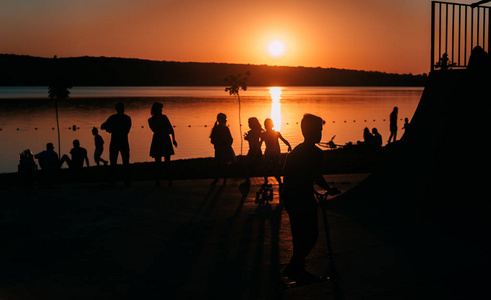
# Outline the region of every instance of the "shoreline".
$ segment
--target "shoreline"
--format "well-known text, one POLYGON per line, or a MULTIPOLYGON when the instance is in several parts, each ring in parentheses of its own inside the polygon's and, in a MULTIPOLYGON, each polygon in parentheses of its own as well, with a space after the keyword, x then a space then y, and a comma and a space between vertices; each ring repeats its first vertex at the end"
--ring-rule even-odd
MULTIPOLYGON (((101 100, 128 99, 134 100, 139 99, 184 98, 191 98, 195 99, 204 98, 231 99, 230 95, 224 91, 225 86, 78 86, 70 89, 71 94, 67 99, 59 100, 62 103, 72 100, 90 100, 97 99, 101 100), (159 95, 153 94, 132 94, 144 89, 157 89, 156 92, 163 93, 159 95), (92 91, 92 87, 95 90, 103 93, 96 95, 74 95, 73 92, 87 93, 92 91), (118 90, 125 89, 125 94, 104 94, 104 92, 109 92, 113 89, 118 90), (77 88, 82 89, 77 91, 77 88)), ((294 95, 299 92, 294 89, 316 88, 333 90, 342 89, 369 89, 412 90, 423 89, 424 86, 394 86, 346 85, 334 85, 330 86, 310 85, 276 85, 286 89, 293 89, 294 95)), ((48 86, 0 86, 0 91, 3 88, 25 88, 29 89, 36 88, 46 88, 46 93, 42 94, 27 95, 16 97, 4 97, 0 94, 0 104, 15 101, 54 101, 48 97, 48 86)), ((248 86, 248 91, 240 96, 244 98, 253 97, 269 97, 269 93, 266 89, 275 85, 263 85, 265 86, 248 86)), ((314 95, 318 95, 315 93, 310 93, 306 92, 305 96, 314 95)), ((289 95, 287 91, 285 95, 289 95)))
MULTIPOLYGON (((354 146, 331 150, 324 150, 324 174, 356 174, 373 172, 397 147, 397 142, 395 145, 387 146, 377 149, 365 149, 358 146, 354 146)), ((50 174, 47 180, 42 170, 36 170, 34 186, 41 186, 71 183, 108 183, 115 180, 118 182, 123 180, 123 166, 119 163, 114 170, 111 166, 95 166, 85 167, 76 172, 67 168, 58 170, 50 174)), ((212 156, 202 158, 180 159, 170 161, 169 172, 166 167, 163 163, 160 175, 161 181, 164 185, 169 177, 173 180, 194 179, 213 179, 215 175, 215 160, 212 156)), ((129 164, 130 181, 142 181, 155 180, 155 169, 154 162, 140 162, 129 164)), ((0 173, 0 187, 17 186, 25 186, 33 178, 24 176, 18 172, 0 173)), ((244 169, 247 163, 247 157, 238 155, 236 163, 230 166, 226 174, 225 178, 245 179, 244 169)), ((251 177, 264 177, 264 172, 261 166, 251 174, 251 177)), ((285 160, 287 153, 281 153, 281 162, 285 160)), ((274 175, 270 171, 269 176, 274 175)))

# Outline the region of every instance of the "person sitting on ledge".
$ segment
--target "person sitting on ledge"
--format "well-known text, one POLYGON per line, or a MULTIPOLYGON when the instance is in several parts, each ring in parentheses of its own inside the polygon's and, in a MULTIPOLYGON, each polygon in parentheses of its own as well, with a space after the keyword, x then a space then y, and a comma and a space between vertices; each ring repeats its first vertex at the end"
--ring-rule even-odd
POLYGON ((89 167, 89 161, 87 155, 87 150, 84 148, 80 147, 80 142, 76 138, 73 142, 74 149, 73 147, 70 152, 70 153, 72 157, 71 159, 65 154, 62 158, 60 162, 60 167, 65 162, 66 162, 69 168, 72 169, 81 169, 85 160, 87 167, 89 167))
POLYGON ((41 168, 41 170, 45 171, 49 171, 59 169, 60 165, 58 154, 54 151, 54 147, 52 143, 47 143, 46 146, 46 150, 43 151, 35 155, 35 158, 39 160, 39 164, 41 168))

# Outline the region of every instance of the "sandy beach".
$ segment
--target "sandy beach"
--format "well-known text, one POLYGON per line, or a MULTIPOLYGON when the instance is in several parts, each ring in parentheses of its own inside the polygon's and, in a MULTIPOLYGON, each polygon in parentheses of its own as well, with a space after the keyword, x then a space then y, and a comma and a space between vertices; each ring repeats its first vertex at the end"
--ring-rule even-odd
MULTIPOLYGON (((0 299, 190 299, 194 298, 219 299, 274 299, 278 296, 275 289, 281 271, 289 261, 292 247, 287 213, 279 203, 277 182, 272 176, 269 181, 274 183, 274 198, 270 206, 258 207, 255 203, 255 191, 262 183, 262 178, 253 178, 251 188, 245 191, 238 188, 241 180, 229 179, 227 185, 210 186, 210 179, 177 180, 170 186, 155 187, 153 181, 137 181, 128 188, 119 183, 114 186, 97 183, 62 184, 52 188, 44 187, 34 189, 2 188, 1 219, 2 246, 0 256, 0 299)), ((330 210, 328 215, 337 266, 342 277, 338 286, 327 282, 285 291, 284 299, 318 299, 324 297, 330 299, 393 299, 403 295, 433 292, 442 296, 441 287, 414 275, 415 271, 405 258, 389 243, 349 217, 330 210)), ((319 243, 308 257, 308 269, 315 273, 321 273, 327 264, 326 244, 321 223, 319 243)), ((325 176, 327 181, 336 185, 344 192, 361 182, 368 174, 337 174, 325 176)))
MULTIPOLYGON (((176 180, 172 186, 155 187, 153 181, 134 182, 131 187, 94 184, 65 184, 54 187, 32 189, 2 188, 1 226, 2 230, 0 299, 189 299, 196 297, 212 299, 224 298, 241 299, 272 298, 279 270, 287 263, 291 254, 291 241, 287 213, 279 206, 278 187, 274 185, 274 199, 270 206, 259 207, 254 203, 256 190, 262 183, 262 178, 253 178, 250 190, 241 192, 238 188, 239 180, 230 179, 227 185, 210 187, 210 180, 176 180)), ((327 175, 327 179, 345 191, 365 178, 367 174, 327 175)), ((320 272, 326 262, 325 241, 321 240, 308 261, 314 270, 320 272)), ((341 234, 333 224, 333 242, 339 249, 341 234)), ((324 292, 330 289, 329 282, 318 287, 324 292)), ((333 214, 332 223, 339 222, 333 214)), ((269 181, 276 183, 273 177, 269 181)))

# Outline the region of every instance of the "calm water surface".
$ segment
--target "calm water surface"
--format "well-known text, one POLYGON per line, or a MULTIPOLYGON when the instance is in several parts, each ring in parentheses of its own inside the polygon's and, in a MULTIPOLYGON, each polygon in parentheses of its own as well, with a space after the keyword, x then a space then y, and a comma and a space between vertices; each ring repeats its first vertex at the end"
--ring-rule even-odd
MULTIPOLYGON (((73 139, 79 139, 82 147, 88 150, 90 163, 93 164, 94 141, 91 132, 92 127, 99 127, 114 111, 114 104, 122 100, 126 106, 126 113, 132 118, 133 124, 129 137, 130 143, 130 162, 152 161, 149 152, 152 135, 147 123, 152 103, 158 101, 164 104, 164 112, 175 127, 178 145, 174 159, 209 157, 214 155, 213 147, 210 143, 209 134, 219 112, 225 113, 234 139, 233 147, 237 155, 241 153, 238 101, 236 97, 229 96, 222 87, 81 87, 71 89, 71 98, 59 104, 59 112, 62 154, 70 152, 73 139), (73 124, 79 129, 73 131, 73 124)), ((300 121, 304 113, 313 113, 323 118, 326 122, 323 133, 323 141, 327 142, 335 135, 334 141, 339 144, 361 140, 364 127, 377 127, 385 143, 389 134, 389 116, 394 106, 399 106, 399 138, 402 134, 403 118, 411 119, 422 95, 423 88, 342 87, 251 87, 245 92, 241 92, 241 106, 242 134, 248 130, 247 119, 255 115, 262 123, 267 118, 272 118, 276 128, 294 146, 302 142, 300 121)), ((34 154, 44 150, 46 142, 53 142, 57 148, 55 108, 53 102, 46 100, 47 87, 0 87, 0 172, 17 172, 18 153, 29 148, 34 154)), ((108 146, 111 135, 100 131, 106 143, 102 157, 108 160, 108 146)), ((242 152, 245 156, 249 145, 244 141, 242 152)), ((280 142, 283 153, 287 148, 280 142)))

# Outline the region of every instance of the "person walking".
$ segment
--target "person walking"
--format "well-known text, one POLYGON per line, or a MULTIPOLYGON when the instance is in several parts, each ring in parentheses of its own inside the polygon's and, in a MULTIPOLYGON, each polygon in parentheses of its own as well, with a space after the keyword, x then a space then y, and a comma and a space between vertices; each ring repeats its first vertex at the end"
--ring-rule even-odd
POLYGON ((108 163, 108 161, 101 158, 104 148, 104 142, 103 138, 99 135, 98 131, 99 130, 95 127, 92 128, 92 133, 94 136, 95 149, 94 154, 94 160, 97 166, 99 166, 101 161, 105 167, 108 163))

